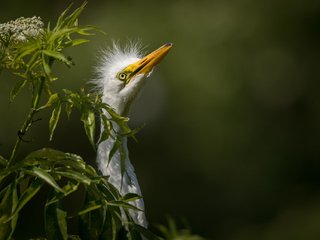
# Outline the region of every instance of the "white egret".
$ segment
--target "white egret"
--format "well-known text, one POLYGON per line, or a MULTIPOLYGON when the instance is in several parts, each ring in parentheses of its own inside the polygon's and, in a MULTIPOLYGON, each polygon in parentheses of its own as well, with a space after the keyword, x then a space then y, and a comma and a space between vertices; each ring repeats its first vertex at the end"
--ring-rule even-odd
MULTIPOLYGON (((119 114, 123 116, 128 116, 131 104, 137 96, 143 87, 146 78, 150 76, 154 67, 164 58, 172 46, 171 42, 166 44, 144 57, 139 53, 139 49, 135 46, 131 46, 123 50, 118 45, 114 44, 113 48, 104 52, 101 65, 97 69, 99 76, 96 82, 98 87, 101 89, 103 96, 103 101, 108 104, 119 114)), ((141 196, 141 192, 134 168, 130 161, 127 146, 127 140, 124 138, 123 145, 126 156, 125 165, 126 169, 122 179, 121 170, 121 156, 119 151, 114 154, 108 163, 108 158, 111 150, 114 144, 114 140, 110 138, 98 145, 98 152, 97 159, 99 170, 105 175, 109 175, 109 182, 113 184, 120 192, 123 195, 127 193, 135 193, 141 196)), ((144 211, 144 203, 142 198, 131 203, 144 212, 130 210, 130 215, 136 223, 147 228, 147 222, 144 211)))

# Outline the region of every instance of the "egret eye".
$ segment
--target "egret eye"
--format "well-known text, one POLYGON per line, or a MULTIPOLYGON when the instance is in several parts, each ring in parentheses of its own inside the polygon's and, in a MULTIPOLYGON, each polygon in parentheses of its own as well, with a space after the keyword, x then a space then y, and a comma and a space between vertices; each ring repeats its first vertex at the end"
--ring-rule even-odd
POLYGON ((121 80, 125 80, 127 78, 127 74, 123 73, 120 73, 118 76, 119 79, 121 80))

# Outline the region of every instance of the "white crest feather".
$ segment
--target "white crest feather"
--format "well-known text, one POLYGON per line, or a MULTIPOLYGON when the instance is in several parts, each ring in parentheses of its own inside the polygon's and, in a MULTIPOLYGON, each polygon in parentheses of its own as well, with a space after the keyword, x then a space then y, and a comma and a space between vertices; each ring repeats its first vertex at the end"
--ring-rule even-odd
POLYGON ((105 85, 106 75, 110 75, 121 70, 121 69, 134 62, 142 58, 144 52, 140 42, 135 42, 131 41, 123 47, 121 45, 119 42, 113 41, 111 46, 104 49, 100 50, 99 54, 97 57, 97 61, 98 63, 94 70, 95 70, 95 76, 90 82, 95 86, 93 90, 98 91, 102 91, 105 85))

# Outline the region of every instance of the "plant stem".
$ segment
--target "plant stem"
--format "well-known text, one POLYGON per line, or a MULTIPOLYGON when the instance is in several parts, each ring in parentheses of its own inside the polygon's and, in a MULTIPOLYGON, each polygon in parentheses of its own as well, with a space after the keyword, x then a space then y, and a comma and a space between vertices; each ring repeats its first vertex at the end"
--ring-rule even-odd
POLYGON ((40 80, 40 82, 37 93, 32 102, 32 106, 27 117, 27 118, 20 129, 18 133, 18 138, 17 136, 16 142, 13 149, 9 160, 8 167, 13 165, 15 162, 17 156, 18 150, 21 144, 22 140, 22 138, 27 132, 32 125, 33 123, 33 119, 34 115, 39 111, 37 109, 39 105, 39 103, 43 89, 44 84, 45 80, 45 77, 41 77, 40 80))

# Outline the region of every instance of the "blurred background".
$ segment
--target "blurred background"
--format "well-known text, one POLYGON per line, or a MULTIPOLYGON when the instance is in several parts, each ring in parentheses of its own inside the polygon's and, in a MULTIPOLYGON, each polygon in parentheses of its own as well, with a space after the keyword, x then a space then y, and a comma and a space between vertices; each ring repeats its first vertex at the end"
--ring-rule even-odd
MULTIPOLYGON (((54 70, 60 78, 55 87, 76 90, 83 87, 94 74, 94 65, 98 63, 98 51, 110 45, 113 38, 124 44, 130 40, 139 40, 147 51, 152 51, 166 42, 173 42, 174 46, 168 56, 155 71, 139 99, 134 105, 131 116, 131 127, 138 127, 146 123, 142 131, 137 135, 138 143, 130 141, 129 146, 131 159, 136 169, 146 203, 146 212, 150 223, 165 223, 166 214, 189 223, 193 232, 210 239, 223 240, 320 239, 320 48, 320 1, 268 1, 240 0, 236 1, 210 0, 196 0, 154 1, 149 0, 97 1, 91 0, 80 19, 80 23, 98 26, 107 33, 91 37, 91 43, 69 50, 76 64, 71 70, 57 63, 54 70)), ((46 146, 79 154, 94 165, 95 155, 86 138, 78 115, 75 111, 69 121, 65 117, 59 123, 54 140, 48 143, 48 115, 43 115, 43 121, 37 122, 27 138, 33 141, 22 146, 21 157, 33 150, 46 146)), ((29 92, 25 90, 13 103, 9 104, 9 92, 17 78, 5 72, 0 76, 0 155, 8 156, 14 143, 17 131, 25 118, 29 105, 29 92)), ((45 22, 53 22, 71 1, 13 0, 2 2, 0 10, 0 23, 22 16, 41 16, 45 22)), ((25 237, 35 223, 35 216, 31 215, 18 224, 25 237)), ((74 1, 77 7, 82 1, 74 1)))

